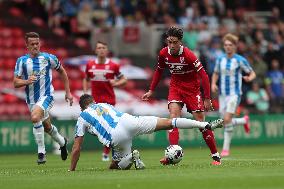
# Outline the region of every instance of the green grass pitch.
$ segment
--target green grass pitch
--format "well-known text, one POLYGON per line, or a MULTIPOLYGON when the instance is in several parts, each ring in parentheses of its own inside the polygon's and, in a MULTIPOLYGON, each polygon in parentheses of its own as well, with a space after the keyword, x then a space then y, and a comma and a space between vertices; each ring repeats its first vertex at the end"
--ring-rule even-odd
POLYGON ((284 188, 284 145, 269 145, 265 146, 233 147, 231 158, 223 158, 222 166, 214 166, 210 165, 211 159, 207 148, 190 148, 184 149, 185 157, 178 166, 163 166, 159 164, 159 160, 163 154, 163 149, 157 149, 149 150, 144 149, 140 150, 141 157, 146 165, 146 170, 136 170, 132 169, 127 171, 107 170, 108 163, 101 161, 101 151, 81 153, 80 161, 75 172, 67 172, 70 162, 69 157, 66 162, 62 162, 59 156, 49 153, 47 157, 47 162, 44 166, 35 164, 36 158, 35 154, 0 155, 0 189, 13 189, 24 188, 29 189, 33 188, 40 189, 50 188, 63 189, 86 189, 90 188, 97 189, 114 189, 118 188, 125 189, 141 189, 139 188, 156 189, 161 188, 166 189, 183 188, 216 189, 224 188, 229 189, 233 188, 238 189, 242 188, 255 189, 284 188))

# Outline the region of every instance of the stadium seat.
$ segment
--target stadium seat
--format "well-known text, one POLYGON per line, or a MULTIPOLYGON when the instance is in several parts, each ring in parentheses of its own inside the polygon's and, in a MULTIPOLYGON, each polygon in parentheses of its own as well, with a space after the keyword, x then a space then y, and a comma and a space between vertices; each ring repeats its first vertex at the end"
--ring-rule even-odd
POLYGON ((9 94, 5 94, 4 96, 3 94, 3 99, 5 103, 14 103, 18 102, 18 98, 16 96, 9 94))
POLYGON ((14 69, 15 68, 16 60, 16 59, 11 58, 7 58, 4 63, 4 68, 10 70, 14 69))
POLYGON ((4 72, 0 72, 2 76, 3 80, 7 81, 12 82, 14 77, 14 73, 13 70, 5 70, 4 72))
POLYGON ((22 38, 24 36, 23 32, 20 28, 16 27, 14 28, 12 28, 12 33, 13 37, 18 38, 22 38))
POLYGON ((82 84, 82 80, 81 79, 77 80, 79 79, 75 80, 72 81, 70 86, 72 91, 77 90, 82 90, 83 88, 82 84))
POLYGON ((21 10, 15 7, 13 7, 9 9, 10 14, 16 17, 20 17, 24 15, 23 14, 21 10))
POLYGON ((60 60, 61 60, 65 59, 68 55, 68 53, 66 49, 64 48, 60 48, 56 49, 56 54, 54 55, 57 55, 60 60))
POLYGON ((37 26, 40 27, 44 27, 45 26, 45 22, 40 18, 39 17, 36 17, 32 18, 31 22, 37 26))
POLYGON ((55 81, 54 79, 52 83, 53 85, 55 90, 63 90, 64 88, 64 86, 63 82, 59 79, 55 79, 55 81))

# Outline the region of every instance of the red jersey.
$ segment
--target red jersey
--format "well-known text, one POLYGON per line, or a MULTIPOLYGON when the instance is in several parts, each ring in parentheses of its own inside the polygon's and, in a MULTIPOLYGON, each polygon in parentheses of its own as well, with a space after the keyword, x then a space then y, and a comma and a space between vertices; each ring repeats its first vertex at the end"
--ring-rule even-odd
POLYGON ((98 65, 97 60, 91 60, 87 63, 85 72, 86 76, 90 79, 91 83, 91 87, 92 95, 94 98, 95 102, 100 103, 107 103, 113 105, 116 103, 114 91, 112 86, 109 81, 110 80, 114 79, 115 77, 119 78, 122 75, 119 70, 119 65, 115 63, 109 59, 107 59, 105 63, 106 64, 99 64, 98 65))
POLYGON ((177 88, 180 90, 188 92, 192 91, 200 91, 200 83, 199 79, 202 78, 202 84, 204 89, 205 97, 210 99, 210 86, 208 77, 206 73, 205 74, 207 78, 203 80, 203 74, 204 70, 201 63, 191 50, 190 51, 187 47, 181 46, 179 53, 176 57, 170 54, 170 49, 167 47, 164 48, 159 52, 157 69, 152 82, 150 89, 154 90, 158 83, 161 77, 161 72, 166 68, 168 68, 171 74, 170 88, 177 88))

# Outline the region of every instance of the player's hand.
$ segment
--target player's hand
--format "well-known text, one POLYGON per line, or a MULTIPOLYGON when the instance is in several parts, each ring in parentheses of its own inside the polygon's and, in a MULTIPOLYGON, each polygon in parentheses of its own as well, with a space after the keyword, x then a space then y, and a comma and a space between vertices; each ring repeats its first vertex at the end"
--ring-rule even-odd
POLYGON ((249 76, 243 76, 243 80, 246 82, 250 82, 251 80, 249 76))
POLYGON ((65 101, 68 102, 68 100, 71 107, 73 103, 73 97, 71 93, 66 93, 65 96, 65 101))
POLYGON ((204 107, 206 111, 213 111, 214 109, 212 105, 211 99, 205 99, 204 102, 204 107))
POLYGON ((218 86, 216 84, 212 84, 211 87, 212 92, 215 93, 218 91, 218 86))
POLYGON ((112 79, 113 80, 109 80, 109 84, 110 83, 112 87, 116 87, 116 80, 112 79))
POLYGON ((148 101, 151 96, 153 95, 153 91, 149 90, 148 92, 144 94, 141 98, 143 101, 148 101))
POLYGON ((29 76, 27 81, 28 83, 28 85, 34 83, 36 80, 37 82, 37 77, 34 75, 30 75, 32 76, 29 76))

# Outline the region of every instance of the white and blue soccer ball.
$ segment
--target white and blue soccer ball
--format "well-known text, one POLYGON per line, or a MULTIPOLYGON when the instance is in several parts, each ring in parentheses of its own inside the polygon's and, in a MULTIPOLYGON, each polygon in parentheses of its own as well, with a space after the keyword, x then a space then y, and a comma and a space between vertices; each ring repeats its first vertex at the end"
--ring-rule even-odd
POLYGON ((165 151, 165 156, 169 161, 170 164, 175 164, 179 163, 182 159, 184 154, 183 151, 183 149, 178 145, 171 145, 167 147, 165 151))

